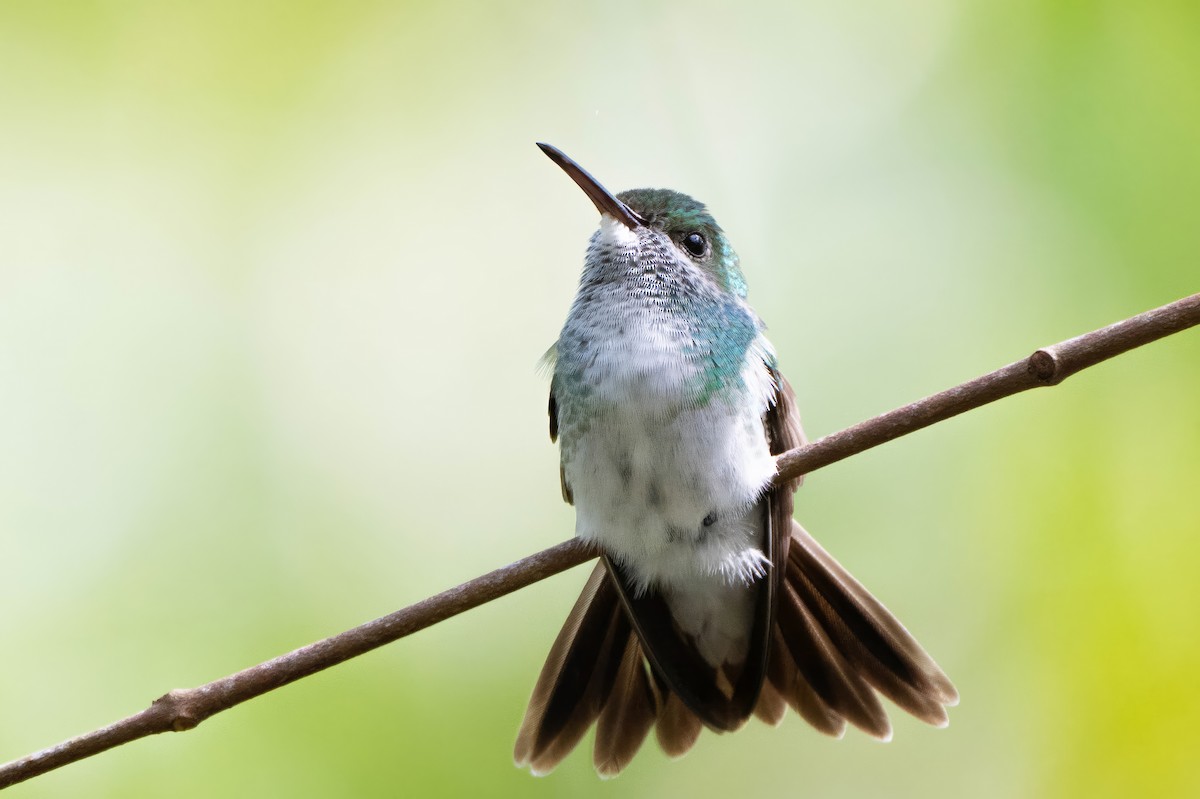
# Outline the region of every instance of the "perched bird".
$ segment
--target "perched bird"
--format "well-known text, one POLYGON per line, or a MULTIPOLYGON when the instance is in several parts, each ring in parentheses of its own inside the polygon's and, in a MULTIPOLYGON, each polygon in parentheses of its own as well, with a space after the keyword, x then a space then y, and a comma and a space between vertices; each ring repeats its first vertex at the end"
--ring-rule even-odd
POLYGON ((820 731, 839 737, 848 722, 880 740, 890 738, 890 725, 877 691, 918 718, 940 727, 948 723, 945 707, 958 701, 953 684, 898 620, 792 519, 793 495, 800 481, 774 485, 775 455, 804 443, 792 389, 779 371, 762 323, 746 301, 747 287, 737 256, 704 204, 671 190, 639 189, 613 195, 560 150, 543 143, 538 146, 580 186, 601 213, 600 226, 589 242, 578 291, 558 340, 546 357, 553 370, 549 402, 550 438, 559 442, 562 497, 576 508, 576 535, 595 543, 604 553, 547 656, 514 747, 516 764, 545 775, 567 756, 595 722, 594 765, 601 776, 615 776, 630 762, 652 727, 665 753, 679 757, 692 747, 704 726, 718 732, 737 730, 752 715, 777 726, 789 706, 820 731))

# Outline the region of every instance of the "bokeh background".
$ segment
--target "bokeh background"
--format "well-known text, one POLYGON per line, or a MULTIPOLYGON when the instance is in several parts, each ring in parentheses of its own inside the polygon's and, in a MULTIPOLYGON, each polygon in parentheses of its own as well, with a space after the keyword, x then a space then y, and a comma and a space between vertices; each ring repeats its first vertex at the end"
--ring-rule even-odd
MULTIPOLYGON (((1189 2, 840 2, 742 3, 95 2, 2 1, 0 18, 0 760, 8 760, 139 710, 167 689, 199 684, 384 613, 566 538, 572 529, 545 423, 546 382, 534 366, 562 324, 596 213, 589 202, 533 145, 543 139, 564 148, 615 190, 646 185, 680 188, 708 202, 741 254, 752 293, 798 392, 810 435, 826 434, 1074 335, 1200 290, 1200 6, 1189 2)), ((792 716, 776 731, 755 723, 734 736, 706 735, 686 759, 669 763, 651 743, 616 783, 596 780, 585 745, 550 778, 535 779, 511 765, 512 738, 545 653, 585 577, 580 568, 210 720, 193 732, 141 741, 14 788, 13 797, 714 795, 1059 797, 1200 795, 1200 511, 1200 334, 1186 332, 1079 375, 1061 387, 1010 399, 811 475, 797 503, 805 525, 903 618, 956 681, 964 699, 943 731, 895 715, 895 741, 826 740, 792 716)))

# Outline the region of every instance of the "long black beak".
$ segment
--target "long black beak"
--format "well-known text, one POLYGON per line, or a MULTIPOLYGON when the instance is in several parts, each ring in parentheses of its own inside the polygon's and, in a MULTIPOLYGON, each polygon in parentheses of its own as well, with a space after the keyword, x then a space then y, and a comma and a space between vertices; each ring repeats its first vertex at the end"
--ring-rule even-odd
POLYGON ((553 161, 565 171, 583 190, 593 202, 600 213, 611 216, 631 229, 636 229, 647 222, 627 205, 618 199, 578 164, 553 145, 538 142, 537 146, 553 161))

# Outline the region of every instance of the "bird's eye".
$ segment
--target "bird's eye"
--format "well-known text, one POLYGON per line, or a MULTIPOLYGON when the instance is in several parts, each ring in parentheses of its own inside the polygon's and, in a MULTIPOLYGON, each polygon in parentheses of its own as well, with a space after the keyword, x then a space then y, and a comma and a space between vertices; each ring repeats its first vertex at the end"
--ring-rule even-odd
POLYGON ((682 244, 689 254, 698 258, 704 255, 707 249, 707 243, 705 237, 701 234, 697 232, 693 232, 686 235, 682 240, 682 244))

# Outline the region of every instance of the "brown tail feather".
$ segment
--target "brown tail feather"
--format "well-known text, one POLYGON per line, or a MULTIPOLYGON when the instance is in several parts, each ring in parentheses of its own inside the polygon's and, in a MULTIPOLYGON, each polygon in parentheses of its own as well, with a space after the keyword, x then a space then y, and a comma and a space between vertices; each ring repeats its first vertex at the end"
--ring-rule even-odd
POLYGON ((597 565, 553 646, 534 690, 514 748, 514 759, 519 766, 530 766, 535 775, 548 773, 571 752, 598 716, 610 692, 632 631, 602 564, 597 565))
MULTIPOLYGON (((840 737, 848 721, 872 735, 887 739, 891 727, 875 690, 923 721, 941 726, 946 723, 945 706, 957 703, 958 695, 948 678, 895 617, 797 524, 793 524, 776 599, 775 623, 767 648, 766 679, 753 710, 766 723, 779 724, 786 704, 822 733, 840 737)), ((704 724, 697 712, 672 690, 647 660, 612 577, 603 562, 597 566, 553 646, 538 681, 513 752, 518 765, 529 765, 535 774, 546 774, 571 752, 594 721, 597 725, 594 760, 601 776, 616 776, 635 755, 653 725, 661 748, 672 758, 686 753, 695 743, 704 724)))
MULTIPOLYGON (((839 615, 807 576, 799 572, 792 583, 805 606, 811 609, 826 633, 835 640, 847 666, 852 669, 864 680, 903 709, 920 719, 936 726, 945 726, 948 720, 943 706, 937 698, 929 693, 930 686, 913 686, 911 679, 911 670, 907 664, 894 657, 888 657, 888 665, 865 645, 860 634, 845 615, 839 615)), ((800 569, 789 564, 789 576, 800 569)), ((860 624, 867 621, 858 618, 860 624)))
POLYGON ((684 704, 677 694, 668 691, 663 694, 662 706, 656 726, 656 736, 660 747, 668 757, 675 758, 680 757, 692 748, 698 739, 703 727, 701 720, 684 704))
POLYGON ((888 684, 897 680, 910 686, 912 690, 940 705, 957 704, 958 694, 952 683, 901 623, 830 555, 797 523, 793 522, 789 558, 822 601, 815 603, 831 635, 838 639, 839 646, 844 646, 848 657, 855 657, 868 680, 886 694, 888 684), (870 657, 856 658, 859 653, 870 657))
POLYGON ((776 727, 780 725, 786 715, 788 705, 782 695, 768 679, 762 686, 754 711, 754 715, 769 726, 776 727))
POLYGON ((841 738, 845 730, 845 720, 831 709, 816 693, 803 677, 791 656, 780 631, 777 626, 773 636, 768 679, 793 710, 818 731, 836 738, 841 738))
POLYGON ((636 636, 628 636, 615 681, 597 720, 594 750, 594 766, 602 778, 615 777, 632 760, 658 716, 655 696, 651 689, 644 657, 636 636))
POLYGON ((848 662, 796 589, 793 574, 789 568, 787 584, 779 599, 777 622, 787 647, 803 678, 832 711, 869 734, 882 739, 890 738, 890 726, 885 712, 877 697, 852 664, 848 662))

